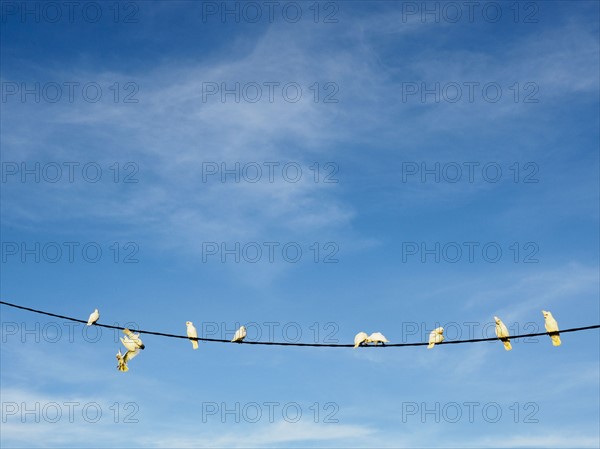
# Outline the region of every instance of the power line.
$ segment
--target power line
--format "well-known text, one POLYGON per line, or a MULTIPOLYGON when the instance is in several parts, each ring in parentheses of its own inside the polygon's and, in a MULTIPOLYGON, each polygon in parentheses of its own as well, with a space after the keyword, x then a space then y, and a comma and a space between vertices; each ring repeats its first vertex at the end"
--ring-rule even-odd
MULTIPOLYGON (((241 341, 233 344, 244 344, 259 345, 282 346, 321 347, 354 347, 353 344, 301 343, 281 342, 250 341, 241 341)), ((15 308, 79 323, 87 324, 88 321, 48 312, 2 301, 0 301, 0 304, 15 308)), ((137 329, 132 329, 132 332, 143 334, 172 338, 176 338, 190 340, 186 335, 180 335, 137 329)), ((488 341, 498 341, 496 336, 491 338, 485 338, 461 340, 446 340, 435 345, 470 343, 474 343, 488 341)), ((366 346, 361 347, 397 347, 420 346, 427 346, 428 342, 419 342, 415 343, 402 343, 366 346)), ((575 332, 600 328, 600 324, 588 326, 573 328, 562 330, 558 333, 564 333, 575 332)), ((534 333, 517 335, 508 337, 511 339, 516 339, 539 336, 550 336, 549 332, 542 332, 540 333, 534 333)), ((193 340, 212 342, 227 343, 233 343, 229 340, 205 338, 198 337, 193 340)), ((122 330, 122 327, 96 323, 93 325, 105 328, 122 330)))

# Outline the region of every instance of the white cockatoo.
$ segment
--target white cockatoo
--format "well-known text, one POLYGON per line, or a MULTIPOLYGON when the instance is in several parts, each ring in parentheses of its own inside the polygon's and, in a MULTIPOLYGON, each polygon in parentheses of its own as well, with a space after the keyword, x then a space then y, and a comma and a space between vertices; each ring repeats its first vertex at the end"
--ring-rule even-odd
POLYGON ((198 345, 198 340, 197 342, 198 335, 197 330, 191 321, 187 321, 186 323, 187 329, 187 335, 191 342, 194 350, 197 350, 199 346, 198 345))
POLYGON ((117 368, 119 371, 126 372, 128 371, 128 368, 125 362, 122 354, 120 350, 121 349, 119 349, 116 355, 116 358, 118 362, 117 368))
POLYGON ((96 323, 98 320, 100 316, 98 309, 95 309, 89 316, 87 324, 87 326, 91 326, 91 325, 96 323))
POLYGON ((140 350, 139 348, 133 351, 129 350, 124 354, 126 355, 122 355, 120 349, 116 355, 116 357, 118 361, 118 365, 117 367, 119 371, 126 372, 129 370, 127 363, 136 356, 137 356, 140 350))
POLYGON ((367 343, 375 343, 375 345, 379 344, 380 343, 383 345, 389 342, 384 335, 379 332, 373 332, 367 339, 367 343))
POLYGON ((247 332, 245 326, 242 325, 235 333, 235 334, 232 340, 230 341, 234 342, 238 342, 238 343, 243 341, 247 334, 247 332))
POLYGON ((139 337, 139 335, 132 332, 127 328, 122 331, 126 336, 120 339, 124 346, 130 351, 135 351, 138 349, 145 349, 145 346, 142 341, 139 337))
POLYGON ((549 333, 552 340, 552 344, 555 346, 561 346, 561 340, 559 334, 559 328, 557 322, 554 318, 550 311, 546 311, 542 310, 543 315, 545 319, 545 330, 549 333))
POLYGON ((355 336, 354 341, 354 348, 358 348, 357 347, 367 343, 369 338, 366 332, 360 332, 355 336))
POLYGON ((431 331, 429 338, 429 343, 427 347, 429 349, 433 348, 435 344, 440 343, 444 341, 443 331, 443 327, 439 327, 431 331))
POLYGON ((496 336, 503 342, 505 350, 510 351, 512 348, 509 337, 509 332, 506 326, 501 319, 494 315, 494 319, 496 324, 495 328, 496 336))

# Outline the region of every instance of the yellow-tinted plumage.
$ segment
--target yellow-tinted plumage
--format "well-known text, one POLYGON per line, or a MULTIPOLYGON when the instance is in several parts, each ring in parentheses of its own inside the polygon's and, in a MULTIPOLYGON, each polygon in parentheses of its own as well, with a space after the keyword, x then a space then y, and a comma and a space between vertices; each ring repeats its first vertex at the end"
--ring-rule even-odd
POLYGON ((198 337, 197 331, 195 327, 191 321, 187 321, 186 323, 187 329, 187 335, 190 340, 192 344, 193 349, 196 350, 198 349, 198 341, 193 339, 197 339, 198 337))
POLYGON ((355 336, 354 341, 354 348, 358 348, 357 347, 367 343, 368 341, 368 334, 364 332, 360 332, 355 336))
POLYGON ((444 341, 443 331, 444 331, 443 327, 439 327, 430 332, 429 341, 427 348, 429 349, 433 348, 435 344, 440 343, 444 341))
POLYGON ((550 311, 546 311, 542 310, 545 320, 545 327, 546 331, 550 334, 552 341, 553 346, 561 346, 561 340, 559 334, 559 328, 557 322, 554 318, 550 311))
POLYGON ((501 319, 495 316, 494 318, 496 325, 495 329, 496 335, 504 344, 504 348, 508 351, 512 349, 512 346, 510 342, 508 330, 506 326, 501 320, 501 319))

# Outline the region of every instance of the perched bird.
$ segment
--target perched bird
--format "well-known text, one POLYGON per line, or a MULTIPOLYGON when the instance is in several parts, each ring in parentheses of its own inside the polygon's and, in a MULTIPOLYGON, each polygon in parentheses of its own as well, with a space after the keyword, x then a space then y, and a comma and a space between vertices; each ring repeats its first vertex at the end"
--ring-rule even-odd
POLYGON ((559 334, 559 330, 557 322, 554 318, 550 311, 546 311, 542 310, 545 320, 545 330, 549 333, 552 340, 552 344, 555 346, 561 346, 561 340, 559 334))
POLYGON ((242 325, 235 333, 235 334, 232 340, 230 341, 235 342, 239 342, 243 341, 247 334, 247 332, 245 326, 242 325))
POLYGON ((139 337, 139 334, 136 334, 127 329, 122 330, 125 335, 126 333, 126 337, 121 337, 121 341, 126 348, 130 351, 135 351, 138 349, 145 349, 145 346, 142 341, 139 337))
POLYGON ((429 349, 433 348, 435 344, 440 343, 444 341, 443 331, 443 327, 439 327, 431 331, 429 338, 429 343, 427 347, 429 349))
POLYGON ((191 321, 187 321, 186 323, 187 329, 187 335, 190 340, 192 344, 193 349, 196 350, 198 349, 198 340, 194 340, 198 338, 197 330, 191 321))
POLYGON ((87 324, 87 326, 91 326, 91 325, 96 323, 98 320, 100 316, 98 309, 95 309, 89 316, 87 324))
POLYGON ((496 325, 495 329, 496 335, 499 339, 503 342, 505 350, 510 351, 512 348, 509 337, 509 333, 507 328, 505 324, 498 317, 494 316, 494 318, 496 325))
POLYGON ((354 348, 358 348, 357 347, 367 343, 369 338, 367 334, 364 332, 360 332, 355 336, 354 341, 354 348))
POLYGON ((383 345, 389 342, 384 335, 379 332, 376 332, 367 337, 367 343, 375 343, 375 345, 379 344, 380 343, 383 345))

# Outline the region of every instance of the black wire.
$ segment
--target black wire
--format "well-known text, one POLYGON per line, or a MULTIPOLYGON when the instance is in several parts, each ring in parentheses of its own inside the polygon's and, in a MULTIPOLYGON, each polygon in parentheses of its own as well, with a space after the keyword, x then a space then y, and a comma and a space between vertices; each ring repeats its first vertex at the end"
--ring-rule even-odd
MULTIPOLYGON (((243 344, 282 346, 324 347, 355 347, 351 344, 303 343, 277 342, 252 341, 232 342, 229 340, 205 338, 200 337, 192 339, 186 336, 152 331, 139 330, 130 330, 136 333, 183 339, 212 342, 243 344)), ((76 322, 87 324, 87 321, 43 311, 18 305, 9 303, 1 300, 0 304, 19 309, 76 322)), ((489 341, 497 341, 497 337, 483 338, 476 339, 444 341, 435 345, 470 343, 489 341)), ((419 346, 427 346, 428 342, 419 342, 417 343, 403 343, 379 345, 361 346, 362 347, 396 347, 419 346)), ((567 333, 600 328, 600 324, 562 330, 558 333, 567 333)), ((543 332, 539 333, 535 333, 510 336, 509 339, 516 339, 539 336, 552 335, 548 332, 543 332)), ((123 328, 115 326, 95 323, 94 325, 105 328, 121 330, 123 328)))

